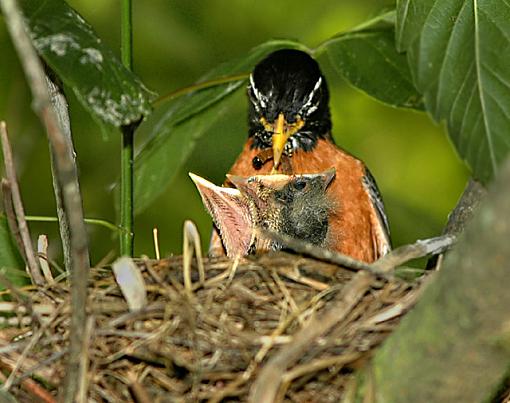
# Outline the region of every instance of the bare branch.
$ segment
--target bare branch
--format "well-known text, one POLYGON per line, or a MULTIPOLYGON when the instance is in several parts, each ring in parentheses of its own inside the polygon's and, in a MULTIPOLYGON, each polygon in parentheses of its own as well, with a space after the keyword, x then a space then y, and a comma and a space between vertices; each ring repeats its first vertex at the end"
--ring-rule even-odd
POLYGON ((22 239, 17 222, 12 199, 12 194, 10 182, 6 179, 2 177, 2 193, 4 210, 11 233, 13 236, 19 251, 23 258, 25 262, 27 261, 22 239))
MULTIPOLYGON (((50 71, 46 76, 46 81, 52 105, 56 114, 66 141, 67 149, 68 154, 73 163, 73 182, 75 187, 79 190, 79 183, 76 165, 74 148, 71 131, 68 107, 68 104, 62 89, 57 80, 50 71)), ((65 213, 63 197, 63 192, 57 177, 56 157, 55 152, 50 143, 50 152, 53 184, 57 209, 58 220, 64 258, 64 264, 67 272, 71 271, 72 260, 71 255, 71 240, 69 219, 65 213)), ((88 255, 85 259, 89 260, 88 255)))
POLYGON ((2 0, 0 3, 6 24, 19 57, 33 95, 33 108, 39 116, 45 127, 55 158, 58 180, 63 191, 63 197, 65 213, 69 221, 71 233, 72 265, 71 275, 72 285, 72 311, 70 331, 70 340, 69 357, 64 389, 63 402, 74 402, 77 389, 77 379, 81 379, 80 372, 80 359, 83 346, 83 337, 85 333, 86 313, 87 282, 89 265, 88 254, 88 240, 84 221, 81 196, 75 182, 74 161, 69 155, 67 143, 54 110, 49 96, 44 69, 33 47, 24 24, 23 17, 15 0, 2 0))
POLYGON ((0 123, 0 133, 6 173, 10 186, 12 201, 18 225, 18 229, 21 237, 24 253, 31 277, 35 284, 41 285, 45 282, 37 262, 28 227, 25 217, 25 214, 20 192, 16 177, 16 173, 13 161, 11 147, 8 138, 6 123, 2 121, 0 123))
POLYGON ((473 402, 486 401, 494 391, 508 369, 508 352, 505 348, 508 332, 504 325, 510 323, 510 294, 507 289, 510 280, 508 240, 510 236, 510 160, 507 160, 488 195, 459 238, 459 242, 445 258, 440 271, 435 274, 433 281, 425 290, 418 303, 377 353, 374 365, 377 383, 378 401, 397 402, 473 402))
POLYGON ((413 244, 405 245, 393 250, 373 263, 367 263, 337 252, 322 248, 302 240, 292 238, 285 235, 265 230, 260 230, 264 235, 296 252, 313 257, 320 260, 339 265, 346 268, 354 270, 363 270, 369 272, 378 277, 384 278, 388 277, 390 271, 399 266, 409 261, 426 256, 444 252, 447 248, 451 247, 455 241, 455 237, 448 235, 423 240, 419 240, 413 244))
POLYGON ((406 245, 396 248, 386 255, 382 257, 373 264, 374 266, 383 271, 391 270, 409 261, 430 255, 434 255, 442 253, 452 246, 456 242, 456 237, 452 235, 445 235, 437 237, 423 240, 417 240, 414 244, 406 245))
POLYGON ((465 189, 454 210, 450 213, 444 233, 447 234, 454 234, 456 235, 462 232, 466 224, 472 217, 477 208, 487 193, 486 188, 481 183, 474 180, 475 179, 470 179, 465 189))

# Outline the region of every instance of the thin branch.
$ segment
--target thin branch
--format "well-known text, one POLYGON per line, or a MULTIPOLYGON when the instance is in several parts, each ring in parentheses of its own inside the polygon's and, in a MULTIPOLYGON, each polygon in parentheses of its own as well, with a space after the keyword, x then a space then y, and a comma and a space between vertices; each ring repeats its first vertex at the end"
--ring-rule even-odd
POLYGON ((371 264, 356 259, 346 255, 323 248, 302 240, 294 238, 275 232, 261 229, 260 231, 263 235, 273 240, 298 253, 310 256, 317 259, 342 266, 343 267, 354 270, 364 270, 378 276, 384 277, 386 274, 380 271, 371 264))
MULTIPOLYGON (((58 119, 63 134, 65 138, 69 157, 73 162, 73 184, 79 190, 78 171, 76 165, 74 148, 69 117, 68 104, 62 89, 58 84, 58 81, 52 72, 47 69, 49 71, 46 77, 46 81, 52 105, 58 119)), ((71 248, 70 223, 64 209, 63 192, 57 177, 56 157, 55 152, 50 144, 50 150, 52 177, 56 203, 60 234, 64 258, 64 265, 67 272, 70 272, 72 263, 71 248)), ((89 260, 89 256, 85 257, 89 260)))
POLYGON ((475 181, 474 179, 470 179, 465 189, 454 210, 450 213, 444 233, 447 234, 453 234, 457 235, 463 231, 465 226, 471 219, 474 213, 487 193, 487 189, 479 182, 475 181))
POLYGON ((19 57, 33 95, 33 107, 45 126, 48 137, 55 154, 55 158, 58 177, 63 192, 64 208, 69 221, 71 233, 72 266, 71 275, 72 284, 71 297, 71 310, 69 357, 63 394, 63 402, 74 402, 78 384, 75 380, 80 379, 80 359, 85 331, 86 317, 87 283, 89 266, 87 233, 83 218, 83 210, 81 196, 74 182, 74 163, 68 152, 67 144, 55 112, 52 108, 43 67, 33 47, 24 24, 23 17, 15 0, 2 0, 0 4, 3 12, 4 19, 19 57))
MULTIPOLYGON (((83 218, 86 224, 96 225, 104 227, 118 233, 124 231, 121 227, 113 223, 106 220, 101 219, 87 218, 83 218)), ((40 216, 34 216, 28 215, 25 217, 27 221, 42 222, 58 222, 58 217, 40 216)))
POLYGON ((326 262, 336 264, 349 269, 356 270, 363 270, 381 278, 387 278, 390 271, 403 264, 411 260, 417 259, 429 255, 439 254, 443 252, 454 244, 455 240, 455 236, 447 235, 423 240, 419 240, 413 244, 405 245, 393 250, 373 263, 367 263, 353 258, 349 256, 314 245, 310 243, 281 234, 265 230, 260 230, 263 235, 273 240, 298 253, 310 256, 326 262))
POLYGON ((423 240, 419 240, 412 244, 402 246, 395 249, 375 262, 373 265, 374 266, 383 271, 389 271, 411 260, 417 259, 425 256, 441 254, 454 245, 456 241, 456 237, 452 235, 444 235, 437 237, 423 240))
POLYGON ((226 76, 213 79, 193 84, 176 90, 167 94, 163 95, 158 98, 153 102, 153 106, 156 107, 160 105, 160 104, 178 97, 183 96, 196 91, 212 87, 237 81, 245 80, 249 77, 249 73, 241 73, 239 74, 226 76))
MULTIPOLYGON (((487 189, 479 182, 470 178, 460 198, 455 207, 448 216, 448 221, 443 231, 443 235, 458 235, 463 232, 464 228, 471 219, 481 202, 485 197, 487 193, 487 189)), ((431 257, 427 263, 427 268, 430 269, 437 267, 441 260, 442 255, 436 255, 431 257)))
MULTIPOLYGON (((25 262, 27 261, 22 239, 17 222, 13 204, 12 199, 12 194, 10 182, 3 177, 1 182, 2 188, 2 192, 4 211, 7 219, 8 225, 19 250, 25 262)), ((24 216, 26 220, 29 221, 28 217, 24 216)))
POLYGON ((0 133, 6 173, 8 181, 9 181, 13 205, 23 246, 24 253, 31 277, 35 284, 40 285, 44 284, 44 279, 37 262, 28 227, 26 220, 19 187, 17 181, 15 169, 13 161, 11 147, 8 138, 6 123, 2 121, 0 123, 0 133))

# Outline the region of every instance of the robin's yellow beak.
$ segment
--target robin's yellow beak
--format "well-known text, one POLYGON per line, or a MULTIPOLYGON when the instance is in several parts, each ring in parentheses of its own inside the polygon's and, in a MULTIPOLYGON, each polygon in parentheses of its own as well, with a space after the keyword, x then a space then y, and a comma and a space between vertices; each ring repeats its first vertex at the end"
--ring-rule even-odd
POLYGON ((286 123, 283 113, 280 113, 274 124, 272 139, 273 156, 274 166, 275 171, 277 169, 287 141, 291 134, 289 130, 287 130, 286 123))
POLYGON ((272 173, 276 172, 283 154, 287 140, 304 126, 304 122, 299 116, 295 122, 291 124, 287 122, 283 113, 280 113, 274 123, 270 124, 263 118, 261 119, 265 128, 273 133, 272 138, 273 160, 274 164, 272 173))

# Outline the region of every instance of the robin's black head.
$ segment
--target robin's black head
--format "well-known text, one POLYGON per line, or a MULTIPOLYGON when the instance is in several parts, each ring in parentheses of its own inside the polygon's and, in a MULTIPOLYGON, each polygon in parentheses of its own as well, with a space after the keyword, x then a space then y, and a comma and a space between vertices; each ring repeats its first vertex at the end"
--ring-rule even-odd
POLYGON ((291 154, 293 150, 300 148, 306 151, 313 149, 318 138, 327 138, 332 140, 330 135, 331 123, 329 108, 329 95, 326 81, 320 70, 318 63, 306 53, 298 50, 284 49, 273 52, 258 64, 251 75, 248 91, 250 101, 249 114, 250 135, 254 138, 254 147, 263 149, 273 147, 276 166, 282 153, 291 154), (275 155, 279 152, 276 142, 280 142, 280 156, 275 155))

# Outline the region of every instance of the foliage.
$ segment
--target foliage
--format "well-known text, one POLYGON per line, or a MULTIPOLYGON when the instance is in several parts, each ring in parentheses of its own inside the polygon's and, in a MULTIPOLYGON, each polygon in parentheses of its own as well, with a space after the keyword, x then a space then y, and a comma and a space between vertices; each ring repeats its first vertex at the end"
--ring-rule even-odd
POLYGON ((406 51, 416 86, 423 95, 427 111, 437 120, 447 120, 448 133, 460 156, 465 159, 476 177, 486 182, 496 173, 500 164, 508 154, 510 147, 510 64, 510 4, 506 2, 478 2, 471 0, 452 0, 441 2, 429 0, 417 2, 409 0, 398 1, 396 38, 399 50, 406 51))
POLYGON ((206 75, 201 81, 246 73, 243 78, 233 80, 225 84, 212 87, 193 92, 184 97, 178 98, 164 106, 163 117, 156 122, 151 131, 150 139, 145 145, 135 161, 136 170, 135 177, 135 191, 136 209, 141 210, 145 208, 167 187, 191 153, 199 138, 210 133, 210 129, 217 120, 221 118, 232 105, 229 101, 230 96, 236 91, 245 85, 249 72, 257 62, 266 55, 275 50, 283 48, 305 48, 296 42, 288 41, 274 40, 258 46, 243 58, 220 66, 206 75))
POLYGON ((396 11, 386 12, 354 28, 324 39, 316 48, 307 48, 298 41, 268 41, 255 48, 244 57, 213 69, 194 86, 160 106, 157 114, 149 117, 153 96, 135 74, 125 69, 115 55, 76 11, 61 0, 45 0, 38 2, 23 0, 22 4, 34 43, 44 60, 60 77, 94 119, 115 126, 131 123, 143 117, 150 133, 136 159, 135 209, 142 211, 169 186, 192 153, 199 140, 213 135, 212 131, 233 106, 232 95, 246 87, 246 78, 240 78, 239 73, 247 75, 254 64, 270 51, 282 47, 295 47, 307 50, 322 61, 321 56, 326 55, 330 65, 350 83, 369 95, 391 106, 425 110, 437 120, 447 120, 448 133, 461 157, 466 160, 475 177, 489 182, 510 146, 505 86, 510 80, 508 34, 508 6, 504 3, 479 4, 471 1, 450 0, 445 2, 426 0, 422 2, 399 1, 396 11), (492 51, 489 43, 497 45, 498 52, 492 51))
POLYGON ((333 66, 339 74, 343 75, 351 84, 363 90, 368 94, 392 106, 419 109, 423 109, 422 98, 416 89, 413 83, 410 70, 405 55, 397 52, 394 42, 395 18, 395 12, 388 12, 348 32, 339 34, 328 40, 319 48, 317 52, 326 51, 333 66))
MULTIPOLYGON (((17 248, 11 237, 6 217, 2 214, 0 214, 0 272, 6 276, 11 282, 17 285, 22 285, 28 283, 28 278, 23 274, 25 274, 23 270, 25 266, 17 248)), ((3 284, 0 283, 0 290, 5 288, 3 284)))
POLYGON ((93 117, 100 122, 117 127, 132 124, 151 112, 150 101, 154 98, 154 94, 147 90, 139 78, 125 68, 112 52, 95 33, 90 25, 72 8, 62 0, 45 0, 39 1, 23 0, 21 4, 29 25, 32 40, 38 52, 45 61, 74 92, 76 96, 93 117))

